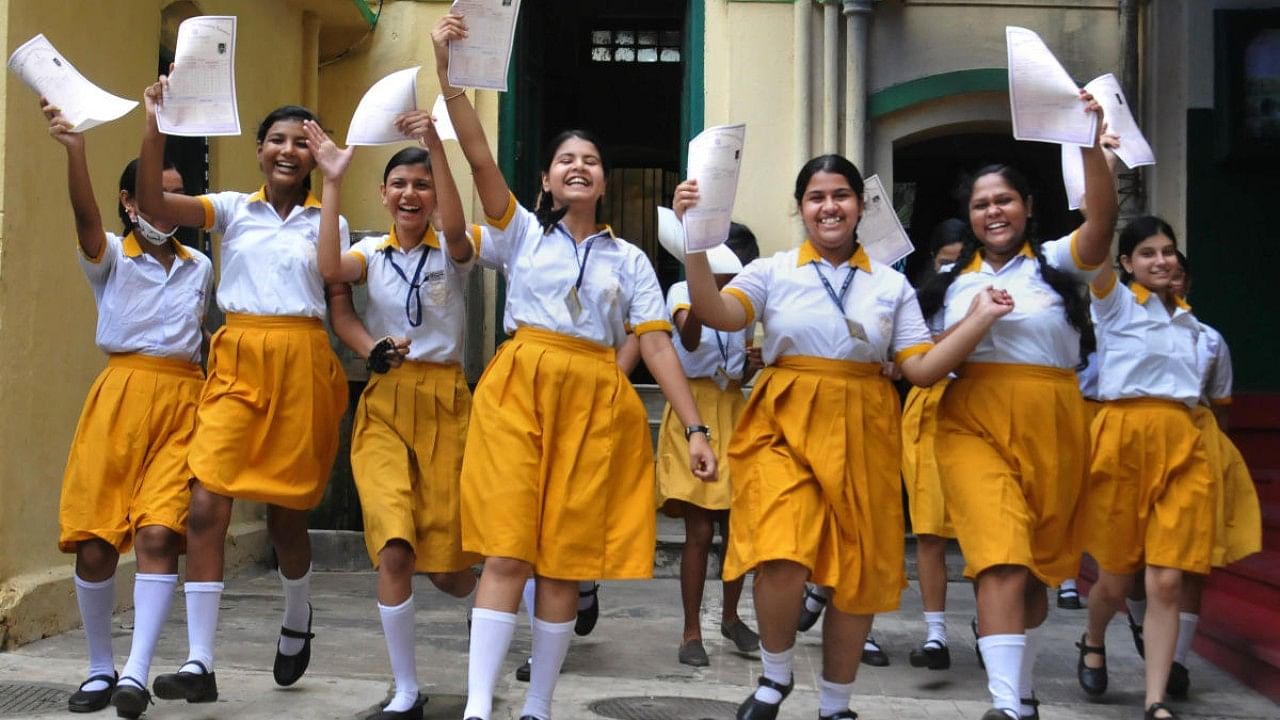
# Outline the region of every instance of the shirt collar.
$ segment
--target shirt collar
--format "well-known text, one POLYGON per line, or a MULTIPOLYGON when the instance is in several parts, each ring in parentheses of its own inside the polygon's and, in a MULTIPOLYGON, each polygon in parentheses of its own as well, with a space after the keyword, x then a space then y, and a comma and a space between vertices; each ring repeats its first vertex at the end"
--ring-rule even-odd
MULTIPOLYGON (((1146 287, 1136 282, 1132 282, 1129 286, 1136 302, 1140 305, 1145 305, 1152 294, 1146 287)), ((1176 308, 1189 312, 1191 309, 1190 305, 1182 298, 1175 294, 1174 298, 1176 308)))
MULTIPOLYGON (((265 184, 248 198, 248 202, 261 202, 266 203, 267 201, 265 184)), ((303 204, 303 208, 319 208, 323 205, 309 190, 303 204)))
MULTIPOLYGON (((982 250, 978 250, 968 265, 961 270, 961 274, 980 271, 984 261, 984 256, 982 250)), ((1022 246, 1015 257, 1020 256, 1035 260, 1035 254, 1029 242, 1025 242, 1022 246)))
MULTIPOLYGON (((387 237, 375 250, 380 251, 390 248, 394 248, 404 251, 399 242, 397 235, 395 226, 393 225, 387 237)), ((422 239, 422 244, 440 250, 440 243, 437 235, 434 229, 429 225, 422 239)))
MULTIPOLYGON (((131 258, 135 258, 143 254, 143 250, 134 232, 130 231, 126 236, 122 242, 122 248, 125 256, 131 258)), ((177 257, 182 260, 187 260, 191 257, 188 249, 180 242, 175 238, 170 238, 169 242, 177 257)))
MULTIPOLYGON (((607 236, 608 238, 616 240, 617 238, 611 226, 607 224, 601 224, 597 226, 597 232, 585 239, 592 240, 601 237, 607 236)), ((555 227, 572 240, 576 241, 562 221, 557 223, 555 227)))
MULTIPOLYGON (((808 263, 822 259, 820 255, 810 240, 806 239, 799 249, 797 260, 797 267, 801 267, 808 263)), ((865 253, 865 248, 859 244, 847 262, 849 266, 858 268, 868 273, 873 272, 869 256, 865 253)))

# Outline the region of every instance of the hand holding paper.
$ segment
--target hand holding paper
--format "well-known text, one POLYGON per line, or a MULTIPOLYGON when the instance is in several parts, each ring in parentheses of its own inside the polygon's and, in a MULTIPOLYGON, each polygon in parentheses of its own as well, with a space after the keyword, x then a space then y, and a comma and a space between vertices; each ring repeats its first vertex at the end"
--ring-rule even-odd
POLYGON ((1010 100, 1014 137, 1019 140, 1031 140, 1092 147, 1097 135, 1096 115, 1084 112, 1087 104, 1080 96, 1078 87, 1037 34, 1024 28, 1009 26, 1006 30, 1010 100))
POLYGON ((914 246, 904 229, 892 205, 891 199, 877 175, 872 175, 864 181, 864 204, 862 216, 857 228, 857 240, 871 258, 887 265, 891 265, 914 252, 914 246))
MULTIPOLYGON (((1139 129, 1117 79, 1110 73, 1091 80, 1084 88, 1101 107, 1106 120, 1104 132, 1115 136, 1118 140, 1111 145, 1115 155, 1121 159, 1129 169, 1156 163, 1154 155, 1148 142, 1139 129)), ((1063 146, 1062 151, 1063 178, 1070 209, 1080 209, 1085 191, 1083 158, 1079 147, 1063 146)))
POLYGON ((416 79, 420 65, 394 72, 374 83, 366 92, 360 101, 353 115, 346 140, 348 145, 380 145, 398 143, 412 139, 397 128, 395 120, 400 114, 417 109, 416 94, 416 79))
POLYGON ((704 130, 689 143, 688 158, 688 178, 694 180, 699 194, 698 204, 684 212, 682 220, 685 231, 686 251, 699 252, 724 243, 729 233, 736 194, 745 138, 745 124, 728 126, 717 126, 704 130))
POLYGON ((39 34, 15 50, 8 59, 8 67, 39 95, 60 111, 68 126, 66 132, 78 133, 121 117, 136 107, 137 102, 111 95, 84 78, 48 41, 43 34, 39 34))
POLYGON ((507 71, 511 55, 521 0, 454 0, 450 13, 465 18, 465 36, 449 40, 448 84, 454 87, 482 88, 501 91, 507 90, 507 71))
POLYGON ((183 21, 179 27, 175 51, 174 67, 168 79, 168 87, 163 104, 157 112, 158 127, 163 134, 182 136, 240 135, 240 126, 236 99, 234 62, 236 29, 236 16, 198 16, 183 21))

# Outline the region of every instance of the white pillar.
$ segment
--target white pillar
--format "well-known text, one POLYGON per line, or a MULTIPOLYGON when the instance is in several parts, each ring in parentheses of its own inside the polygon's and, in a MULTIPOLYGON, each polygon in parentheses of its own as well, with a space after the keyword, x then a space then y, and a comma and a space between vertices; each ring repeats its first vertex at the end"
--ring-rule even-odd
POLYGON ((845 79, 844 144, 844 155, 865 174, 869 173, 866 167, 867 111, 867 69, 869 52, 868 41, 872 0, 843 0, 843 10, 846 17, 845 79))
POLYGON ((799 167, 809 159, 811 154, 811 138, 814 110, 812 106, 811 79, 811 39, 812 7, 811 0, 799 0, 794 4, 793 23, 795 61, 794 66, 794 109, 796 121, 796 158, 795 167, 799 167))
POLYGON ((823 97, 822 140, 821 153, 834 153, 839 151, 839 55, 840 7, 834 3, 830 2, 824 5, 823 26, 823 97))

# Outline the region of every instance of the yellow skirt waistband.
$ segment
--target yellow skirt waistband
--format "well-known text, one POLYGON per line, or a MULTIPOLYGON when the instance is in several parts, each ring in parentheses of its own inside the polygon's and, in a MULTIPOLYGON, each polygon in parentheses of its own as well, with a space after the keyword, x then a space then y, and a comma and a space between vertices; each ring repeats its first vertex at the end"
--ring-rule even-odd
MULTIPOLYGON (((701 377, 697 378, 688 378, 689 386, 702 385, 710 388, 715 388, 717 391, 722 390, 713 378, 701 377)), ((735 390, 740 391, 742 386, 740 380, 732 379, 727 382, 723 391, 735 390)))
POLYGON ((776 359, 773 365, 775 367, 803 372, 851 377, 870 377, 882 374, 882 366, 878 363, 871 363, 847 361, 811 356, 783 356, 776 359))
POLYGON ((615 361, 615 349, 591 341, 544 329, 528 327, 522 327, 517 330, 513 339, 517 344, 532 344, 570 353, 591 356, 611 363, 615 361))
POLYGON ((156 372, 203 380, 204 374, 200 365, 179 359, 153 356, 137 353, 111 354, 108 359, 108 367, 123 368, 156 372))
POLYGON ((423 361, 404 360, 399 367, 393 367, 385 374, 392 376, 399 374, 406 374, 420 376, 436 373, 454 373, 460 371, 460 365, 456 363, 438 363, 423 361))
POLYGON ((1172 399, 1149 397, 1137 397, 1135 398, 1124 398, 1105 401, 1104 405, 1112 405, 1122 408, 1141 408, 1175 410, 1191 413, 1191 409, 1183 403, 1172 399))
POLYGON ((1077 383, 1075 370, 1040 365, 1001 363, 964 363, 957 370, 957 376, 964 379, 993 380, 1021 380, 1054 381, 1077 383))
POLYGON ((234 313, 226 313, 226 325, 233 328, 244 329, 273 330, 309 330, 318 329, 323 330, 323 324, 319 318, 295 316, 281 316, 253 315, 234 313))

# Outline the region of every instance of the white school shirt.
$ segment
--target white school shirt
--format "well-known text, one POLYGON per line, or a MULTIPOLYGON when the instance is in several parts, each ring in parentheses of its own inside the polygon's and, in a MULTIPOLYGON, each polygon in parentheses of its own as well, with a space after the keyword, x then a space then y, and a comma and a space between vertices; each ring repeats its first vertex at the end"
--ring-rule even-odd
MULTIPOLYGON (((223 312, 270 316, 296 316, 322 318, 326 315, 324 284, 318 269, 316 253, 321 212, 319 200, 309 193, 303 205, 293 207, 287 218, 282 219, 267 201, 265 186, 252 194, 230 191, 198 196, 205 209, 204 228, 221 235, 221 272, 216 298, 223 312)), ((350 243, 347 220, 340 216, 340 240, 343 247, 350 243)))
POLYGON ((206 256, 171 239, 175 257, 169 271, 157 260, 143 251, 137 238, 131 233, 124 238, 108 232, 102 250, 97 258, 89 258, 79 252, 80 264, 92 288, 98 310, 95 342, 104 353, 135 353, 196 363, 201 359, 202 330, 212 278, 212 264, 206 256))
MULTIPOLYGON (((445 364, 461 363, 465 322, 465 279, 474 262, 455 263, 433 229, 429 227, 421 242, 406 252, 401 248, 394 226, 388 235, 363 238, 346 253, 360 260, 364 268, 359 283, 367 283, 369 300, 364 322, 371 335, 376 338, 387 336, 410 338, 408 360, 445 364), (421 261, 422 266, 417 278, 417 288, 410 286, 421 261)), ((478 247, 481 229, 471 225, 470 234, 473 245, 478 247)))
POLYGON ((1206 405, 1228 405, 1232 402, 1233 382, 1233 371, 1229 349, 1222 335, 1215 329, 1201 322, 1197 345, 1197 366, 1201 380, 1201 392, 1200 403, 1206 405))
POLYGON ((1087 400, 1098 401, 1099 361, 1097 353, 1095 350, 1088 355, 1088 364, 1083 369, 1077 370, 1077 378, 1081 395, 1087 400))
POLYGON ((1100 364, 1099 375, 1099 399, 1106 402, 1119 399, 1150 398, 1172 400, 1194 407, 1200 396, 1200 380, 1196 350, 1200 324, 1180 298, 1171 316, 1159 298, 1137 283, 1126 287, 1114 279, 1106 292, 1091 291, 1100 364))
MULTIPOLYGON (((687 378, 716 378, 717 368, 723 368, 728 377, 735 380, 741 380, 744 366, 746 349, 746 332, 721 332, 703 324, 698 347, 692 351, 687 350, 677 337, 672 341, 687 378)), ((667 307, 673 323, 677 312, 691 309, 691 303, 687 283, 683 281, 673 284, 668 290, 667 307)))
POLYGON ((524 326, 556 332, 615 348, 621 348, 629 332, 638 335, 654 331, 671 332, 672 328, 654 269, 641 249, 614 235, 608 226, 578 244, 560 222, 545 234, 534 213, 518 205, 513 195, 502 218, 485 218, 492 229, 481 244, 480 263, 503 271, 507 280, 504 328, 509 335, 524 326), (578 295, 581 312, 573 318, 565 298, 576 283, 585 258, 585 269, 578 295))
MULTIPOLYGON (((943 313, 943 329, 949 329, 964 319, 975 295, 988 286, 1007 291, 1014 300, 1014 310, 997 320, 967 358, 968 362, 1023 364, 1072 369, 1080 364, 1079 332, 1068 321, 1061 296, 1043 279, 1033 251, 1029 244, 1024 244, 1021 250, 998 271, 993 270, 978 252, 968 266, 960 271, 946 292, 943 313)), ((1077 239, 1075 231, 1069 236, 1043 243, 1041 247, 1048 265, 1069 273, 1086 283, 1096 275, 1101 266, 1087 266, 1079 259, 1075 247, 1077 239)))
POLYGON ((772 364, 781 356, 811 356, 845 361, 879 363, 900 362, 933 346, 932 337, 922 317, 914 289, 902 274, 890 267, 870 259, 860 245, 848 261, 837 267, 823 259, 807 239, 801 247, 753 261, 727 285, 724 291, 739 300, 746 310, 748 327, 758 318, 766 329, 762 352, 764 363, 772 364), (855 275, 839 309, 817 275, 820 271, 838 295, 849 271, 855 275), (862 329, 857 338, 851 333, 846 317, 862 329))

